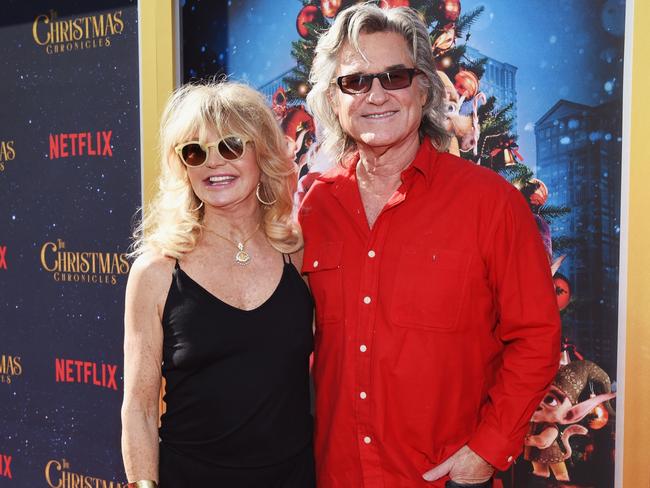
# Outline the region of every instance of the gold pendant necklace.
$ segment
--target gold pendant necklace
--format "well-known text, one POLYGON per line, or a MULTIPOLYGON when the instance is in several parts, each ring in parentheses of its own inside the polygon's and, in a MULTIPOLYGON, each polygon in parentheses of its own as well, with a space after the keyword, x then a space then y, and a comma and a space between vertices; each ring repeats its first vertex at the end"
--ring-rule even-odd
POLYGON ((236 264, 244 266, 249 264, 252 258, 250 254, 246 251, 244 247, 247 242, 253 237, 260 227, 260 223, 258 223, 256 227, 252 233, 246 238, 242 241, 235 242, 228 238, 219 234, 212 230, 205 228, 203 229, 229 242, 237 247, 238 251, 236 252, 234 260, 236 264))
POLYGON ((250 261, 251 258, 249 254, 244 250, 244 246, 245 242, 243 243, 241 242, 237 244, 238 249, 239 249, 235 256, 235 262, 240 265, 247 265, 250 261))

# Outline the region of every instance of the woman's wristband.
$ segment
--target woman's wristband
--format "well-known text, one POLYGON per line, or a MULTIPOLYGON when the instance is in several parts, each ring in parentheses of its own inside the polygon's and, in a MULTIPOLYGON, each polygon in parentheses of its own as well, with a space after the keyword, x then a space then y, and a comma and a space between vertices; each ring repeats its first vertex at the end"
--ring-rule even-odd
POLYGON ((141 480, 133 482, 127 484, 127 488, 158 488, 158 486, 156 482, 152 480, 141 480))

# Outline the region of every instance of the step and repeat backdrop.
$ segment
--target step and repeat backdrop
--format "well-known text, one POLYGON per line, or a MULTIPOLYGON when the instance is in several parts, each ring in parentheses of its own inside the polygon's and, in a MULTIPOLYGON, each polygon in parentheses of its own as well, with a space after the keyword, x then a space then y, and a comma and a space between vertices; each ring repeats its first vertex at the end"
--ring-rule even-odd
POLYGON ((125 483, 120 451, 120 410, 123 386, 123 297, 130 264, 126 257, 133 218, 141 204, 141 178, 137 2, 133 0, 4 1, 0 24, 0 486, 65 488, 72 487, 122 487, 125 483))
MULTIPOLYGON (((0 486, 69 488, 125 486, 119 442, 123 376, 123 296, 130 265, 127 255, 134 218, 141 203, 141 177, 137 0, 5 0, 0 19, 0 486)), ((598 370, 580 385, 576 405, 605 390, 617 391, 618 279, 621 185, 622 103, 625 0, 529 0, 520 3, 507 0, 381 0, 382 8, 405 5, 419 9, 430 28, 437 68, 455 107, 449 118, 462 156, 501 173, 523 191, 537 220, 547 250, 563 321, 563 371, 598 370), (481 136, 468 147, 465 136, 468 130, 481 136)), ((249 83, 265 93, 286 134, 294 140, 303 191, 327 163, 314 157, 318 143, 314 123, 305 104, 316 32, 329 26, 340 11, 357 2, 350 0, 245 0, 212 2, 184 0, 178 2, 182 36, 181 54, 183 81, 224 74, 249 83)), ((531 424, 531 435, 549 429, 559 434, 549 447, 530 445, 511 471, 499 475, 497 487, 566 486, 609 488, 614 486, 616 400, 598 405, 578 423, 559 417, 553 425, 531 424), (567 427, 573 435, 559 435, 567 427)))

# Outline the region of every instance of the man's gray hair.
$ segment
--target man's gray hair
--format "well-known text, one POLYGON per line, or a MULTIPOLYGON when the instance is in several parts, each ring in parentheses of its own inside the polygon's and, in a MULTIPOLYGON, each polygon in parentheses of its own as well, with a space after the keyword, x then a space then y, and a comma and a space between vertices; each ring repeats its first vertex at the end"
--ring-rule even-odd
POLYGON ((356 142, 343 132, 337 116, 331 106, 332 101, 331 90, 339 89, 334 82, 341 49, 348 44, 363 56, 359 44, 359 35, 383 32, 393 32, 401 35, 412 48, 411 55, 415 67, 424 74, 415 78, 428 93, 419 129, 420 137, 429 136, 435 147, 441 151, 446 150, 451 137, 444 126, 445 115, 442 104, 445 92, 442 82, 437 74, 427 27, 415 11, 406 7, 384 10, 373 4, 365 3, 350 7, 339 14, 330 29, 321 36, 315 49, 316 54, 314 58, 310 75, 311 90, 307 97, 307 102, 319 125, 319 136, 323 149, 336 157, 339 163, 345 154, 356 149, 356 142))

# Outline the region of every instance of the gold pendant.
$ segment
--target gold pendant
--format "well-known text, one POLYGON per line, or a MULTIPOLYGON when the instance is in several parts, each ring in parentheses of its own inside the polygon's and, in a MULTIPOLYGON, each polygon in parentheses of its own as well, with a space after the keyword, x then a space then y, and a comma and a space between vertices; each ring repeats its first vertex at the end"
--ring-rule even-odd
POLYGON ((251 258, 249 254, 244 250, 244 246, 243 243, 238 243, 237 247, 239 249, 235 256, 235 262, 240 265, 246 265, 250 262, 251 258))

